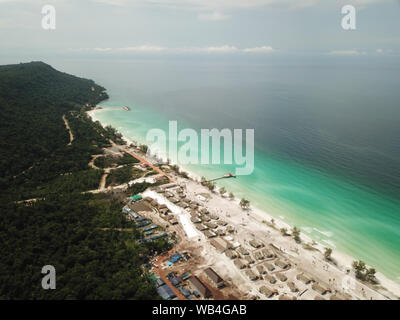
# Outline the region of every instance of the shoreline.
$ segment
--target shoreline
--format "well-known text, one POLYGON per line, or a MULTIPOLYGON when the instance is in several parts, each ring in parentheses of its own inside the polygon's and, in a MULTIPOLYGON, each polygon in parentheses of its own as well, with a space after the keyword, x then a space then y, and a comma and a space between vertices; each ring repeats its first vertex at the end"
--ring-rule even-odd
MULTIPOLYGON (((259 224, 268 229, 274 229, 263 222, 270 222, 272 218, 278 231, 281 228, 286 228, 289 232, 293 227, 280 218, 277 218, 270 214, 266 211, 253 206, 251 208, 247 213, 249 214, 247 219, 256 221, 259 224)), ((335 267, 333 263, 325 262, 342 273, 346 273, 345 269, 351 268, 351 264, 355 259, 349 255, 341 252, 334 249, 332 255, 333 260, 338 264, 335 267)), ((393 280, 388 278, 377 270, 376 277, 379 283, 378 285, 384 288, 389 292, 398 297, 400 297, 400 285, 393 280)), ((326 247, 319 242, 314 240, 304 232, 301 233, 302 244, 295 244, 300 247, 304 244, 309 244, 313 243, 313 247, 318 251, 318 254, 323 254, 324 250, 326 247)), ((212 193, 213 198, 221 198, 217 203, 215 210, 223 212, 224 208, 224 201, 228 201, 239 208, 239 199, 235 198, 232 201, 218 194, 218 186, 217 188, 217 192, 212 193)), ((193 183, 197 184, 200 188, 200 176, 193 172, 182 166, 178 166, 181 170, 188 174, 189 178, 194 179, 193 183)), ((95 108, 86 112, 89 117, 94 121, 101 121, 95 118, 94 112, 101 110, 107 110, 107 106, 100 109, 95 108)), ((123 139, 130 145, 133 141, 123 135, 123 139)), ((179 178, 180 181, 184 182, 188 179, 179 178)), ((312 274, 318 271, 314 270, 309 272, 312 274)), ((282 238, 290 238, 286 237, 282 236, 282 238)), ((370 289, 376 291, 376 289, 370 289)))

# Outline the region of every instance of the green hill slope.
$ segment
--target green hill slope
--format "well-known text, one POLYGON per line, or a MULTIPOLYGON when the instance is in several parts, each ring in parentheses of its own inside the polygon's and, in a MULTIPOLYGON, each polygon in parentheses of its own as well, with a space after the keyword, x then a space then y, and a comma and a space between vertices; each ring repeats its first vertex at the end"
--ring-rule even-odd
MULTIPOLYGON (((0 66, 0 249, 0 299, 150 299, 159 297, 142 272, 142 266, 153 252, 170 248, 168 243, 162 241, 146 245, 139 245, 136 240, 140 237, 133 222, 128 221, 121 212, 122 202, 111 195, 103 194, 94 195, 81 192, 97 188, 103 171, 90 168, 88 164, 92 155, 102 153, 102 148, 108 146, 110 138, 118 142, 120 136, 111 128, 104 128, 98 123, 92 122, 85 114, 85 110, 108 97, 103 87, 96 85, 93 81, 79 78, 60 72, 41 61, 18 65, 0 66), (43 265, 54 265, 57 273, 57 290, 43 290, 41 284, 43 265), (65 115, 74 137, 72 144, 63 120, 65 115), (111 231, 114 228, 132 228, 132 232, 111 231), (40 200, 27 203, 20 201, 33 198, 40 200)), ((140 192, 148 186, 144 185, 137 187, 140 192)))

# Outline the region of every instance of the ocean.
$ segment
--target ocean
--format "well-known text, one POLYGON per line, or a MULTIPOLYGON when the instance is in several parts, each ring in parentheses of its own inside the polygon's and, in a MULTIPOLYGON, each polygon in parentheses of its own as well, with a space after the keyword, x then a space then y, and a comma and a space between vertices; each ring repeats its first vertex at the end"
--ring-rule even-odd
MULTIPOLYGON (((96 112, 94 117, 104 124, 110 124, 132 140, 144 142, 147 132, 154 128, 167 129, 170 120, 177 120, 179 128, 208 129, 255 129, 255 168, 253 174, 235 179, 220 180, 217 184, 234 193, 236 197, 247 197, 252 205, 289 224, 300 228, 302 232, 324 245, 362 260, 395 281, 400 282, 400 94, 399 86, 400 62, 397 57, 343 57, 323 56, 315 57, 253 58, 249 61, 242 58, 224 59, 198 56, 194 58, 132 59, 62 59, 46 61, 59 70, 92 79, 107 88, 110 99, 100 105, 103 109, 96 112), (121 110, 122 105, 130 106, 131 111, 121 110)), ((213 178, 234 170, 233 165, 186 165, 185 167, 198 175, 213 178)))

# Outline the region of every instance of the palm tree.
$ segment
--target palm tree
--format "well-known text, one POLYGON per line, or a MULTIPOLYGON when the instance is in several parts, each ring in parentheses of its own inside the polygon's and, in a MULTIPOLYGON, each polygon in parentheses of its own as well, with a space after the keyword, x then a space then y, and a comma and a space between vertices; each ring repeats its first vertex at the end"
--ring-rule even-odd
POLYGON ((221 187, 219 191, 222 197, 224 194, 226 194, 227 191, 226 190, 224 187, 221 187))
POLYGON ((301 242, 300 235, 300 230, 295 226, 292 230, 292 235, 294 239, 297 243, 300 243, 301 242))
POLYGON ((332 249, 330 248, 325 248, 324 256, 326 260, 331 260, 332 249))
POLYGON ((210 191, 212 192, 214 191, 216 187, 215 183, 211 182, 207 182, 207 186, 210 191))
POLYGON ((239 204, 241 208, 245 210, 249 209, 250 205, 250 201, 244 198, 242 198, 239 204))
POLYGON ((234 195, 231 191, 229 194, 229 197, 231 200, 234 199, 234 195))

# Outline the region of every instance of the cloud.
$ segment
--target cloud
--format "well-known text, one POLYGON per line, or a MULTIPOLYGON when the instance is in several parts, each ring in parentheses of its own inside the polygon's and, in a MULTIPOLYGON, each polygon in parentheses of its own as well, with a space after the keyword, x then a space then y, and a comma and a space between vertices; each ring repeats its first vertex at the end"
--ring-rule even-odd
POLYGON ((126 47, 114 49, 117 51, 124 52, 143 53, 150 53, 167 51, 168 49, 169 48, 159 46, 145 45, 139 45, 141 46, 126 47))
POLYGON ((107 52, 112 50, 112 48, 95 48, 92 50, 99 52, 107 52))
POLYGON ((346 56, 353 55, 358 55, 363 54, 357 50, 334 50, 327 53, 330 55, 348 55, 346 56))
POLYGON ((271 46, 263 46, 259 47, 249 48, 243 49, 243 52, 248 53, 261 53, 265 54, 266 53, 270 53, 275 52, 275 48, 274 50, 271 46))
POLYGON ((384 52, 384 50, 382 49, 378 49, 375 51, 379 54, 383 54, 384 52))
POLYGON ((199 14, 198 17, 199 20, 208 21, 221 21, 226 20, 231 18, 231 16, 229 15, 222 14, 216 11, 215 11, 211 13, 199 14))
POLYGON ((223 45, 225 46, 215 46, 200 48, 194 48, 194 51, 200 52, 213 53, 231 53, 238 52, 239 50, 237 47, 233 46, 223 45))
POLYGON ((235 46, 229 45, 214 46, 196 47, 182 47, 172 48, 160 46, 150 45, 140 45, 138 46, 134 46, 114 48, 107 47, 101 48, 102 47, 90 48, 71 48, 70 51, 81 52, 88 52, 92 51, 99 53, 119 53, 148 54, 157 53, 180 54, 238 54, 240 53, 249 54, 253 53, 258 54, 264 54, 271 53, 276 51, 273 47, 269 46, 262 46, 258 47, 248 48, 241 49, 235 46))

